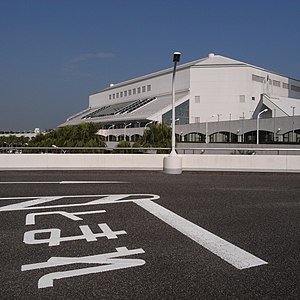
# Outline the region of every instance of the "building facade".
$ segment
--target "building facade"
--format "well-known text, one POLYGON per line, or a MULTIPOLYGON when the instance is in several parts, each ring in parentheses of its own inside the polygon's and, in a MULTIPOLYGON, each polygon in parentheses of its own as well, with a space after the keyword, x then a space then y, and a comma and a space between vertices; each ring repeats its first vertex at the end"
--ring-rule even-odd
MULTIPOLYGON (((217 123, 209 128, 218 127, 216 132, 209 132, 209 136, 219 132, 228 132, 231 141, 231 134, 239 134, 230 130, 226 123, 232 124, 241 120, 247 124, 248 120, 255 119, 262 110, 269 109, 260 117, 266 119, 285 117, 294 117, 300 113, 300 81, 279 74, 259 67, 219 55, 210 53, 206 58, 177 66, 176 79, 176 90, 175 94, 176 102, 176 125, 180 125, 176 131, 179 135, 184 132, 185 140, 189 142, 189 134, 184 129, 193 128, 194 133, 198 125, 202 140, 207 138, 207 123, 217 123), (205 133, 202 129, 204 125, 205 133)), ((171 124, 172 86, 171 82, 173 68, 161 71, 116 84, 89 96, 89 107, 75 115, 68 118, 66 122, 59 126, 76 125, 83 122, 97 122, 102 124, 104 129, 99 132, 110 140, 118 141, 125 138, 132 141, 142 134, 149 122, 155 122, 171 124)), ((211 141, 224 141, 217 138, 211 141)), ((294 133, 298 130, 294 128, 294 133)))

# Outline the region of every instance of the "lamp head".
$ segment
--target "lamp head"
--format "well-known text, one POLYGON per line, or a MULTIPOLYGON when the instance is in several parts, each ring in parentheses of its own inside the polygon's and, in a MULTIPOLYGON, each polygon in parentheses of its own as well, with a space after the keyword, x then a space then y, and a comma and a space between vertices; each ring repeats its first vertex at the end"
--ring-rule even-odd
POLYGON ((181 53, 179 52, 174 52, 173 55, 173 62, 179 62, 180 60, 181 53))

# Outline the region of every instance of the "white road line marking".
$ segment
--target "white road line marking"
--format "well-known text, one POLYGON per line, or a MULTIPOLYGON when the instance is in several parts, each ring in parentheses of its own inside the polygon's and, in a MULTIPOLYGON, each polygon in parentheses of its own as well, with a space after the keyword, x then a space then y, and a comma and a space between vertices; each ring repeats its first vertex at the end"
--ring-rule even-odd
POLYGON ((267 264, 269 263, 236 246, 193 223, 152 201, 161 198, 157 195, 149 194, 114 194, 112 195, 81 195, 30 197, 20 197, 0 198, 0 200, 10 200, 31 199, 28 201, 8 205, 0 207, 0 211, 30 210, 39 209, 49 209, 65 207, 89 206, 113 203, 133 202, 185 235, 238 269, 244 269, 267 264), (88 202, 46 206, 33 206, 35 205, 60 199, 61 198, 83 198, 94 197, 102 197, 99 199, 93 200, 88 202), (131 200, 127 198, 131 196, 131 200))
POLYGON ((130 182, 122 181, 48 181, 44 182, 40 181, 37 181, 33 182, 0 182, 0 184, 121 184, 128 183, 130 182))
MULTIPOLYGON (((31 199, 46 198, 53 197, 51 196, 22 196, 18 197, 4 197, 0 198, 0 202, 2 200, 24 200, 31 199)), ((105 195, 100 195, 96 194, 98 195, 66 195, 56 196, 54 197, 67 198, 73 198, 94 197, 100 197, 105 195)))
POLYGON ((77 212, 69 213, 71 212, 59 211, 42 212, 36 213, 30 213, 26 215, 26 225, 35 225, 35 222, 36 216, 40 216, 51 215, 56 214, 61 215, 74 221, 80 221, 83 219, 79 217, 76 216, 80 215, 95 214, 105 213, 107 211, 105 210, 98 210, 96 211, 91 211, 77 212))
POLYGON ((61 199, 61 197, 59 196, 50 196, 48 197, 35 198, 33 199, 25 202, 21 202, 12 204, 5 206, 0 207, 0 211, 13 210, 11 211, 18 210, 22 210, 27 208, 27 206, 31 207, 32 206, 44 203, 50 202, 56 200, 61 199))
POLYGON ((73 207, 90 206, 102 204, 111 204, 125 202, 133 202, 136 200, 144 200, 142 201, 156 200, 160 198, 158 195, 148 194, 109 194, 105 195, 88 195, 60 196, 26 197, 18 197, 4 198, 0 198, 0 200, 21 200, 30 199, 29 201, 21 202, 16 203, 3 206, 0 207, 0 212, 5 211, 9 211, 26 210, 45 209, 60 208, 73 207), (61 199, 63 198, 99 198, 97 199, 82 203, 76 203, 45 206, 34 206, 36 205, 55 200, 61 199))
POLYGON ((152 201, 142 201, 136 200, 135 203, 149 212, 199 244, 232 265, 238 269, 244 269, 258 266, 268 264, 267 262, 234 245, 193 223, 189 221, 167 209, 152 201))
POLYGON ((120 181, 62 181, 58 183, 61 184, 119 184, 128 183, 130 182, 120 181))
POLYGON ((73 270, 55 272, 44 275, 39 279, 38 284, 38 288, 42 288, 53 287, 54 280, 65 278, 70 278, 72 277, 98 273, 114 270, 129 268, 143 265, 146 263, 143 259, 127 258, 125 257, 131 255, 142 254, 146 252, 141 248, 129 250, 125 247, 120 247, 116 248, 117 252, 100 254, 96 255, 87 256, 79 257, 51 257, 48 261, 39 263, 24 265, 21 266, 21 271, 25 271, 69 265, 77 264, 97 264, 101 266, 96 266, 81 268, 73 270))
POLYGON ((33 230, 25 232, 23 238, 23 242, 26 244, 48 244, 48 246, 59 246, 61 242, 74 241, 81 240, 85 240, 88 242, 92 242, 97 241, 97 238, 102 238, 106 237, 108 239, 117 239, 119 235, 123 235, 128 233, 123 230, 114 231, 105 223, 97 224, 102 232, 98 233, 93 232, 88 225, 83 225, 79 226, 79 227, 83 235, 67 236, 61 237, 61 228, 50 228, 33 230), (43 233, 47 233, 48 237, 46 238, 36 238, 36 236, 43 233))

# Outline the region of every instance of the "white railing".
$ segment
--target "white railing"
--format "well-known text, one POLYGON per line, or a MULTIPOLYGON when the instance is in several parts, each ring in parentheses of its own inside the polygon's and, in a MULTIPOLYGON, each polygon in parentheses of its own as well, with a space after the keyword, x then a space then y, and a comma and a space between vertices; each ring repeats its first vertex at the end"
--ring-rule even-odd
MULTIPOLYGON (((80 153, 134 153, 136 154, 141 153, 149 153, 153 154, 158 153, 163 153, 168 154, 171 150, 171 148, 137 147, 16 147, 10 146, 8 147, 0 147, 0 153, 16 154, 51 153, 77 154, 80 153)), ((188 147, 184 148, 176 148, 177 153, 182 155, 189 154, 200 154, 205 155, 209 154, 232 155, 300 155, 300 148, 284 148, 278 147, 274 148, 268 147, 269 148, 255 147, 195 147, 191 148, 188 147)))

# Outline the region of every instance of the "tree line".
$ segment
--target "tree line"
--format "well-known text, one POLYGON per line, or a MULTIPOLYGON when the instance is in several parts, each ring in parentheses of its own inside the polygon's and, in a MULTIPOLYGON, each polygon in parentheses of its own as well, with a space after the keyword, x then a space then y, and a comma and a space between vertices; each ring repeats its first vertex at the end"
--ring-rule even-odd
MULTIPOLYGON (((151 123, 144 132, 143 136, 140 137, 137 141, 133 143, 123 140, 118 143, 116 148, 132 148, 130 149, 123 150, 115 149, 114 152, 117 153, 134 153, 138 152, 133 148, 171 148, 171 144, 172 132, 171 127, 166 124, 162 123, 157 124, 151 123)), ((169 150, 158 150, 157 153, 169 153, 169 150)))
MULTIPOLYGON (((39 134, 31 139, 23 136, 19 137, 12 135, 6 137, 4 136, 0 137, 0 147, 62 147, 106 147, 105 137, 96 134, 102 127, 100 123, 82 123, 75 126, 70 125, 50 131, 45 134, 39 134)), ((150 147, 155 148, 171 148, 171 127, 166 124, 155 124, 153 123, 148 126, 143 135, 137 141, 133 143, 123 140, 118 143, 117 148, 133 148, 126 150, 116 149, 114 152, 132 152, 136 148, 146 148, 150 147)))
POLYGON ((33 138, 29 142, 29 146, 34 147, 51 147, 54 145, 58 147, 105 147, 106 144, 103 137, 96 134, 101 129, 101 125, 96 123, 82 123, 75 126, 68 125, 49 132, 45 134, 40 134, 33 138))

